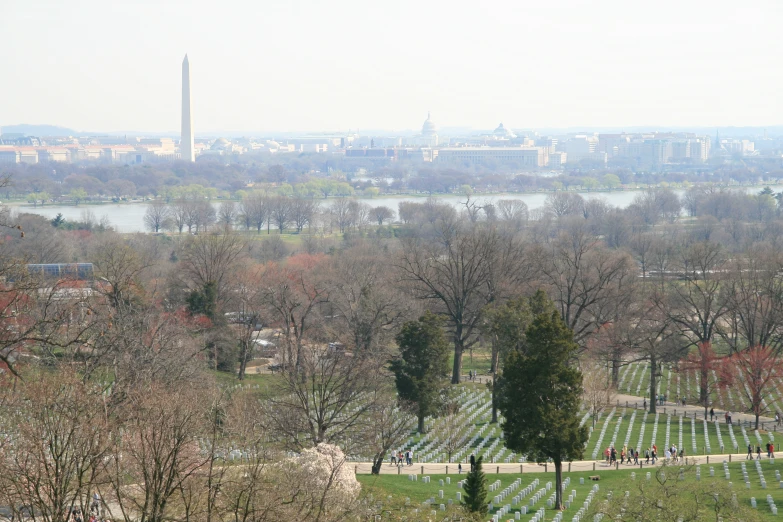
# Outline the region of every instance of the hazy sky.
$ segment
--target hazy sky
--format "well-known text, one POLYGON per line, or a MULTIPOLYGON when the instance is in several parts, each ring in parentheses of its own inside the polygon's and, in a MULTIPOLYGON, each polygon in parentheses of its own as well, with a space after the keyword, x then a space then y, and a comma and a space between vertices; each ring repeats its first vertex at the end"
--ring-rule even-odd
POLYGON ((49 123, 85 130, 179 131, 181 64, 185 52, 191 63, 194 122, 197 134, 212 131, 292 131, 366 129, 419 129, 429 109, 438 125, 493 128, 501 121, 511 128, 602 126, 770 125, 783 123, 781 80, 783 2, 779 0, 602 0, 386 1, 364 0, 214 0, 208 1, 131 0, 0 0, 0 33, 5 48, 0 54, 0 124, 49 123))

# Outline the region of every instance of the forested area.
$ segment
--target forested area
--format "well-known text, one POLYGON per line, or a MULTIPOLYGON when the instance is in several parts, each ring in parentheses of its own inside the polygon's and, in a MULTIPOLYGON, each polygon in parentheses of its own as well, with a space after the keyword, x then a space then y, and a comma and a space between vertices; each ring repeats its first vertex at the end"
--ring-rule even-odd
POLYGON ((519 192, 563 190, 613 190, 620 187, 633 188, 664 184, 684 189, 692 183, 711 183, 722 186, 771 183, 783 178, 783 171, 775 159, 747 158, 737 161, 663 170, 640 170, 632 165, 608 165, 588 163, 570 165, 564 172, 533 171, 512 165, 444 165, 433 163, 363 161, 334 154, 292 154, 259 157, 239 155, 219 160, 206 159, 193 163, 178 162, 135 165, 116 165, 99 163, 15 164, 3 166, 3 173, 12 176, 14 182, 5 186, 0 194, 6 199, 22 199, 31 203, 124 200, 139 198, 163 198, 167 201, 189 195, 240 199, 248 188, 262 188, 277 195, 314 199, 336 196, 391 194, 462 194, 468 191, 480 193, 519 192))
MULTIPOLYGON (((696 184, 680 198, 668 188, 647 189, 625 210, 567 192, 551 193, 544 208, 532 211, 511 196, 490 204, 469 196, 459 207, 430 200, 381 209, 350 198, 335 198, 325 207, 306 199, 252 191, 216 210, 200 198, 182 196, 150 206, 147 225, 155 234, 120 235, 105 227, 68 230, 41 217, 4 211, 0 264, 0 359, 4 369, 0 394, 0 505, 31 511, 45 522, 66 522, 74 506, 85 510, 96 491, 115 520, 318 520, 369 519, 377 505, 361 493, 348 460, 370 458, 375 470, 417 432, 436 427, 454 443, 447 456, 459 451, 465 427, 451 425, 469 391, 464 364, 474 354, 486 354, 492 384, 493 418, 512 434, 514 397, 505 382, 519 382, 524 364, 560 365, 550 378, 567 380, 578 400, 563 398, 565 416, 554 429, 569 429, 578 443, 568 449, 568 459, 583 458, 586 429, 577 419, 590 409, 590 391, 617 388, 627 367, 642 362, 651 369, 646 397, 656 397, 662 369, 698 373, 699 394, 688 399, 708 409, 722 389, 733 389, 743 410, 758 418, 774 415, 770 394, 779 392, 783 338, 783 220, 778 197, 771 189, 752 194, 696 184), (52 277, 29 269, 31 263, 93 263, 94 278, 52 277), (276 372, 251 370, 264 350, 276 372), (540 346, 561 346, 558 361, 546 359, 540 346)), ((508 437, 511 444, 530 459, 561 462, 561 455, 508 437)), ((591 407, 596 417, 608 401, 600 398, 591 407)))

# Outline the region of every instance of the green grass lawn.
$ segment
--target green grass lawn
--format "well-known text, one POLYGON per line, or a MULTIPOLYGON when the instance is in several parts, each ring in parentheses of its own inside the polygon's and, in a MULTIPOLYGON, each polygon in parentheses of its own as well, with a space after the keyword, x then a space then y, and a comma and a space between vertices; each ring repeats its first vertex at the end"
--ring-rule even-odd
MULTIPOLYGON (((456 483, 464 476, 448 475, 452 484, 445 484, 446 475, 432 475, 430 484, 423 483, 420 476, 414 483, 405 475, 357 475, 365 493, 371 494, 375 497, 402 505, 409 498, 410 505, 427 511, 432 508, 421 503, 433 497, 436 505, 442 503, 447 504, 449 498, 456 503, 456 493, 461 490, 456 483), (443 500, 438 497, 440 489, 444 494, 443 500), (444 485, 440 486, 440 480, 444 480, 444 485)), ((599 491, 594 500, 604 500, 609 491, 614 492, 617 499, 626 491, 634 489, 634 481, 646 480, 646 473, 653 468, 637 469, 627 469, 564 473, 563 477, 570 477, 570 483, 565 490, 566 498, 571 491, 576 491, 576 499, 572 506, 565 510, 563 520, 569 522, 585 499, 593 485, 599 484, 599 491), (600 481, 594 482, 588 479, 594 475, 600 475, 600 481), (584 484, 580 484, 580 478, 584 478, 584 484)), ((783 472, 783 458, 773 462, 762 460, 762 470, 767 481, 767 489, 763 489, 753 464, 748 463, 747 468, 750 484, 749 490, 745 487, 741 473, 741 463, 736 461, 729 464, 731 481, 739 502, 749 506, 751 497, 756 497, 759 513, 771 520, 776 520, 766 503, 766 495, 770 494, 778 506, 783 506, 783 490, 779 486, 775 476, 775 470, 783 472)), ((536 490, 546 487, 547 482, 554 482, 554 473, 496 474, 485 471, 488 485, 500 481, 499 491, 514 482, 517 478, 521 478, 521 487, 504 500, 501 504, 511 504, 514 495, 535 480, 540 480, 536 490)), ((723 472, 722 463, 700 465, 701 480, 714 480, 727 481, 723 472), (714 468, 715 478, 710 477, 710 467, 714 468)), ((511 514, 504 516, 504 520, 514 518, 514 514, 522 505, 529 506, 530 494, 519 503, 512 506, 511 514)), ((546 508, 546 500, 555 487, 533 506, 532 511, 542 507, 546 508)), ((686 467, 685 480, 695 480, 695 467, 686 467)), ((545 520, 551 520, 554 512, 548 509, 545 520)), ((491 503, 496 492, 490 492, 487 500, 491 503)), ((532 513, 521 517, 521 520, 531 520, 532 513)), ((671 469, 670 473, 677 473, 679 466, 671 469)))
POLYGON ((245 378, 240 381, 235 374, 231 374, 226 372, 214 371, 212 373, 219 384, 223 386, 234 386, 239 385, 255 387, 257 386, 263 396, 272 392, 274 385, 279 381, 280 377, 278 374, 265 373, 257 374, 250 369, 246 374, 245 378))

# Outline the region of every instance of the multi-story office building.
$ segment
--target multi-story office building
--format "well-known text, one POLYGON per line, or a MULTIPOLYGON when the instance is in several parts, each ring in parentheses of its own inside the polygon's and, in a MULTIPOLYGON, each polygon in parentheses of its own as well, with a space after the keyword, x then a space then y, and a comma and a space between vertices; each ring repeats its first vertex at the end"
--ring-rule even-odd
POLYGON ((439 149, 437 159, 438 163, 492 164, 490 163, 498 163, 515 164, 521 167, 542 167, 548 165, 548 151, 542 147, 453 147, 439 149))

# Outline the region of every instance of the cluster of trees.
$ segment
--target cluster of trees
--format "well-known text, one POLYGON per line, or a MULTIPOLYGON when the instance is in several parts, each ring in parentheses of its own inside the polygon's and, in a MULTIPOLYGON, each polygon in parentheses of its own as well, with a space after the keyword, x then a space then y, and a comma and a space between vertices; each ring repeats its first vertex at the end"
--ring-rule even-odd
POLYGON ((597 412, 623 365, 644 360, 653 368, 650 393, 654 396, 662 364, 700 373, 700 403, 706 408, 727 384, 747 395, 747 410, 762 416, 770 387, 783 369, 783 247, 778 210, 718 216, 729 203, 768 208, 772 194, 748 195, 692 190, 693 216, 679 217, 682 202, 664 188, 641 194, 629 209, 621 210, 567 193, 550 195, 544 209, 532 213, 520 201, 502 200, 492 205, 468 198, 460 208, 430 200, 399 205, 400 225, 393 236, 348 234, 330 246, 303 240, 295 250, 273 260, 259 255, 254 237, 235 233, 231 227, 282 232, 320 225, 341 232, 394 220, 394 211, 339 197, 323 208, 308 199, 251 193, 215 208, 203 197, 185 197, 153 203, 146 218, 149 228, 203 232, 188 236, 122 235, 102 229, 64 230, 37 216, 0 216, 9 233, 0 239, 0 357, 5 373, 0 391, 0 428, 15 451, 0 453, 0 490, 10 505, 34 506, 56 521, 96 490, 123 510, 120 517, 156 520, 229 514, 238 519, 336 520, 367 508, 349 481, 282 480, 275 474, 289 465, 284 453, 330 455, 327 476, 343 473, 341 454, 369 456, 377 473, 385 457, 429 416, 451 415, 460 407, 450 398, 449 384, 463 380, 463 356, 481 347, 491 354, 493 409, 503 414, 507 446, 533 460, 554 461, 559 485, 561 462, 581 458, 587 433, 576 415, 582 400, 597 412), (244 379, 261 337, 275 346, 279 372, 261 389, 222 388, 214 379, 221 370, 244 379), (95 281, 50 280, 27 272, 26 263, 93 262, 95 281), (249 465, 237 476, 223 459, 236 448, 249 465), (42 449, 39 437, 63 440, 58 433, 74 433, 69 447, 42 449), (46 467, 54 451, 62 462, 46 467), (333 493, 334 502, 315 502, 333 493))
POLYGON ((723 185, 734 183, 760 183, 783 178, 783 172, 774 161, 761 158, 745 158, 740 165, 705 165, 702 169, 682 172, 654 172, 639 170, 633 165, 578 165, 557 176, 543 178, 531 173, 520 173, 523 167, 512 165, 462 165, 458 167, 401 162, 394 164, 340 157, 333 154, 296 154, 270 155, 251 154, 219 159, 202 158, 195 163, 174 162, 142 165, 76 164, 58 164, 56 170, 47 164, 20 164, 4 166, 4 173, 13 176, 14 184, 3 187, 4 198, 24 197, 34 204, 44 203, 52 199, 78 202, 90 198, 118 200, 135 197, 162 197, 175 199, 184 195, 190 186, 199 186, 216 195, 241 197, 250 183, 278 191, 282 195, 310 198, 363 194, 370 197, 379 193, 460 194, 467 188, 480 192, 507 192, 538 190, 579 190, 614 189, 620 186, 701 183, 705 182, 723 185))
POLYGON ((355 199, 339 197, 333 199, 329 205, 323 205, 317 200, 275 195, 271 196, 258 192, 246 194, 240 202, 226 200, 216 206, 204 198, 180 198, 169 201, 155 200, 150 203, 144 217, 145 227, 152 232, 173 231, 181 234, 185 229, 189 233, 203 231, 216 226, 221 230, 236 228, 260 233, 265 229, 268 235, 274 228, 280 235, 285 231, 300 233, 306 228, 312 233, 314 229, 330 233, 335 232, 343 233, 352 229, 365 229, 371 225, 381 226, 392 222, 397 214, 386 206, 373 206, 355 199))

